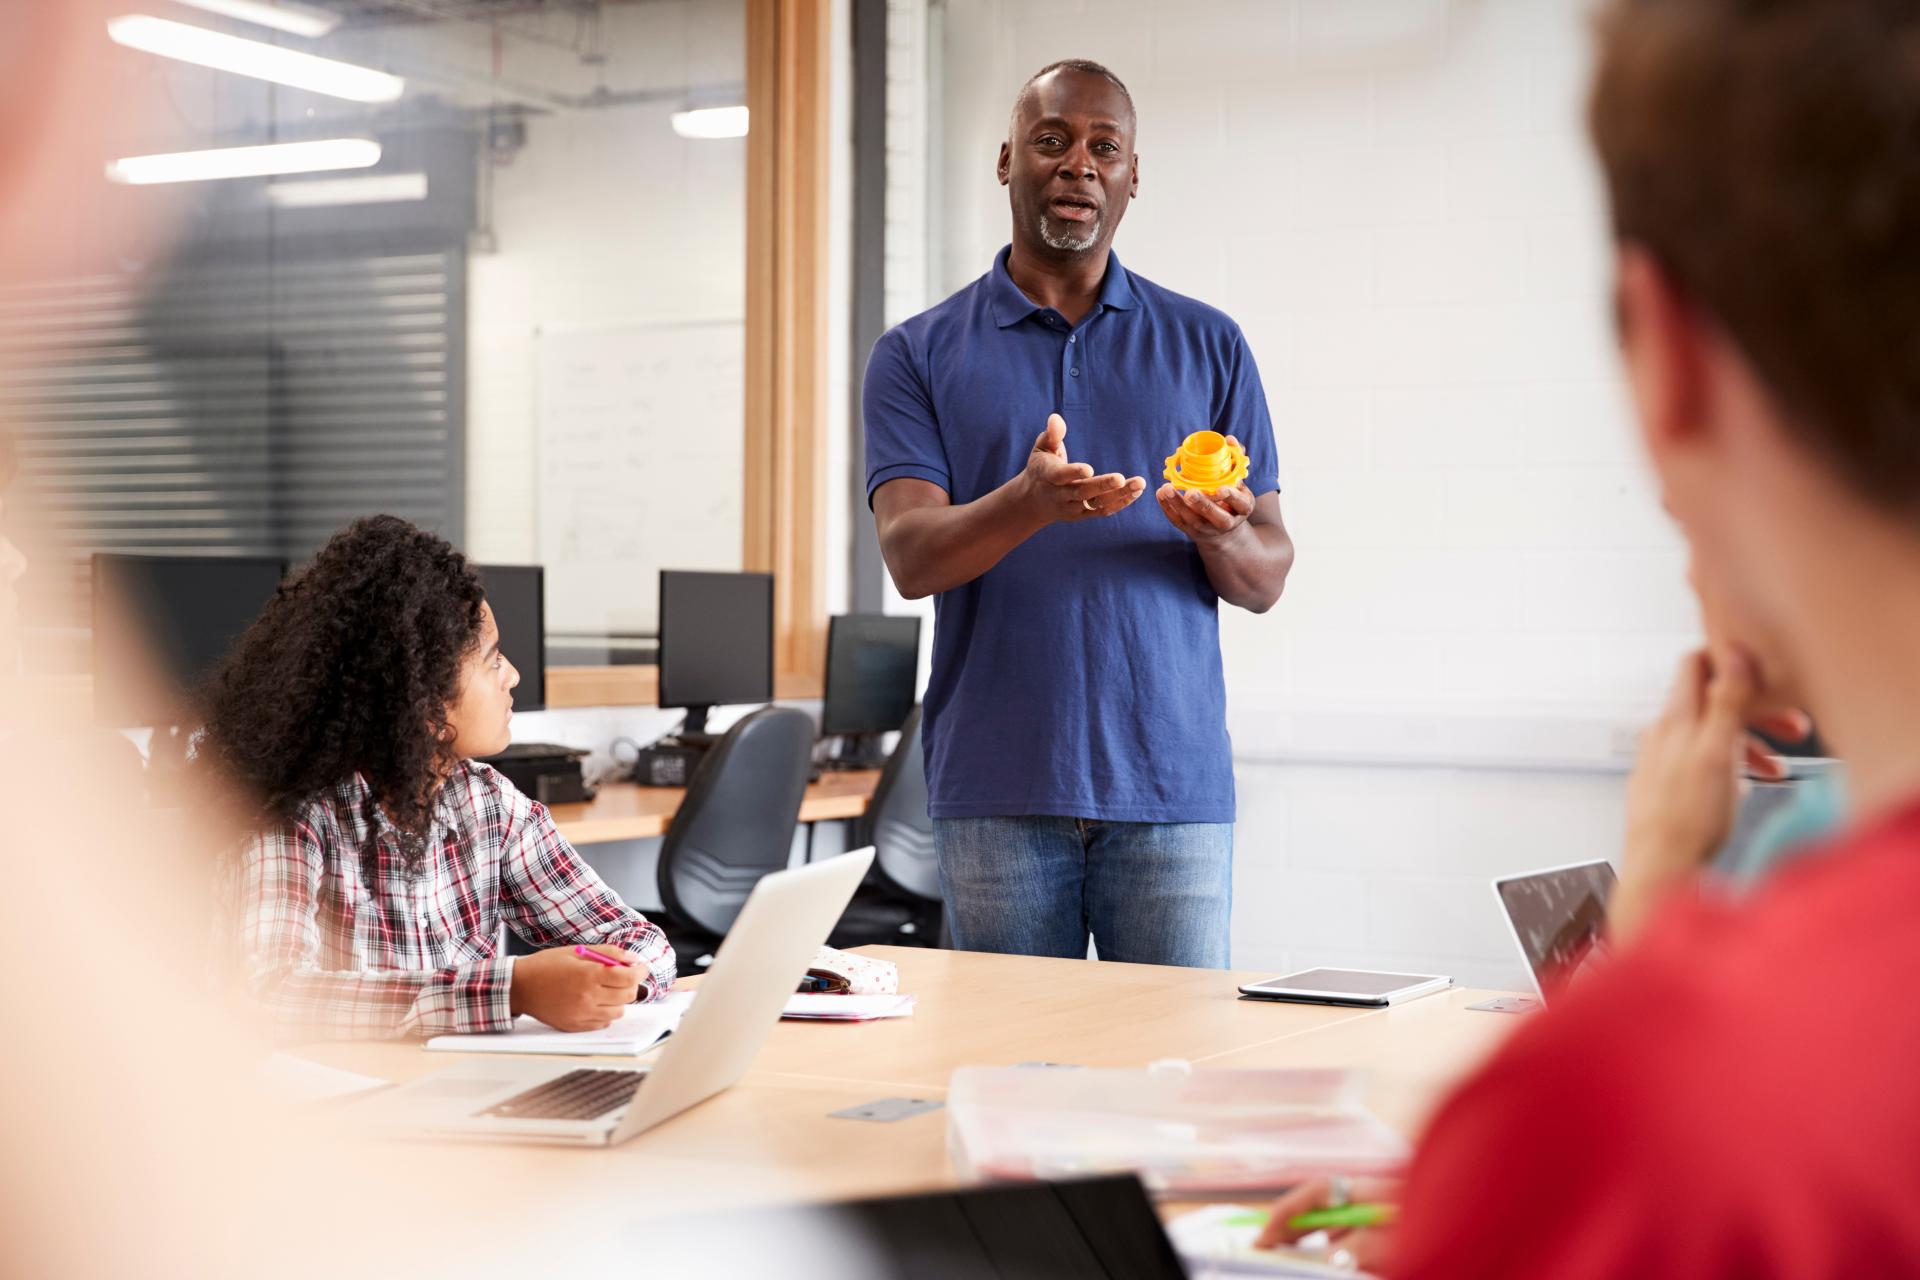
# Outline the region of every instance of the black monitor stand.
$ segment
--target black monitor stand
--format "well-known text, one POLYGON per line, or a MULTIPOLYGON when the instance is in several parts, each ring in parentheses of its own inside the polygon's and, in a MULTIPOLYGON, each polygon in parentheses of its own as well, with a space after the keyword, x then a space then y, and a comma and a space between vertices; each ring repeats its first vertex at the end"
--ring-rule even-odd
POLYGON ((822 769, 834 771, 861 771, 883 768, 889 755, 883 746, 884 735, 880 733, 839 734, 836 750, 820 762, 822 769))
POLYGON ((667 740, 677 745, 693 748, 709 748, 716 744, 722 736, 707 731, 707 721, 712 706, 693 706, 685 709, 685 716, 682 726, 667 740))

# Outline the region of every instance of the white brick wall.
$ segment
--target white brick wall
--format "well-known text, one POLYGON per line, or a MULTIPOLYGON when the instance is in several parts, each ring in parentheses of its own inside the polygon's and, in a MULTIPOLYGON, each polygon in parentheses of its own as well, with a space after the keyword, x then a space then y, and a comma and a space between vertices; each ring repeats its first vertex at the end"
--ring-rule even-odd
MULTIPOLYGON (((888 0, 887 135, 883 320, 889 327, 915 315, 936 299, 932 248, 940 221, 935 212, 939 182, 932 163, 937 144, 939 15, 926 0, 888 0)), ((930 669, 933 631, 933 601, 905 601, 888 576, 883 585, 884 612, 922 617, 920 671, 923 684, 930 669)))
POLYGON ((1661 516, 1638 459, 1612 348, 1602 199, 1580 124, 1587 58, 1584 0, 1061 0, 945 0, 940 14, 934 174, 943 225, 934 243, 940 295, 979 275, 1008 235, 1005 197, 991 171, 1016 86, 1043 63, 1069 55, 1104 60, 1130 84, 1140 111, 1141 194, 1116 242, 1130 268, 1234 314, 1261 364, 1275 417, 1286 509, 1302 558, 1280 609, 1261 619, 1229 611, 1223 628, 1241 781, 1235 962, 1259 967, 1322 962, 1435 965, 1470 981, 1512 981, 1516 963, 1486 882, 1490 874, 1614 852, 1620 827, 1619 728, 1642 717, 1695 628, 1678 541, 1661 516), (1479 745, 1461 756, 1512 764, 1586 762, 1582 771, 1386 768, 1362 757, 1443 759, 1467 737, 1479 745), (1300 763, 1338 735, 1346 765, 1300 763))
POLYGON ((1413 966, 1475 984, 1512 987, 1524 982, 1519 960, 1505 930, 1489 883, 1493 876, 1550 864, 1615 857, 1621 825, 1622 779, 1605 773, 1332 767, 1241 762, 1236 769, 1240 797, 1233 924, 1233 964, 1274 970, 1332 963, 1378 968, 1413 966))
POLYGON ((1542 713, 1640 715, 1694 628, 1678 543, 1652 497, 1628 424, 1608 320, 1603 207, 1579 119, 1587 55, 1582 0, 1198 0, 1175 8, 1142 0, 1067 0, 1043 9, 1013 0, 947 0, 942 11, 936 177, 944 194, 940 294, 976 276, 1007 237, 1005 195, 991 175, 1012 94, 1026 74, 1056 56, 1095 56, 1127 79, 1139 104, 1142 193, 1117 241, 1128 264, 1165 284, 1224 306, 1248 332, 1274 407, 1287 514, 1303 553, 1282 622, 1231 616, 1229 644, 1270 650, 1282 625, 1298 642, 1256 678, 1237 662, 1235 680, 1255 679, 1260 696, 1370 712, 1479 708, 1490 698, 1542 713), (1402 659, 1382 671, 1383 647, 1402 659))
POLYGON ((930 179, 929 158, 933 103, 929 78, 931 28, 927 0, 887 0, 888 32, 884 319, 891 326, 926 308, 932 283, 928 252, 930 179))

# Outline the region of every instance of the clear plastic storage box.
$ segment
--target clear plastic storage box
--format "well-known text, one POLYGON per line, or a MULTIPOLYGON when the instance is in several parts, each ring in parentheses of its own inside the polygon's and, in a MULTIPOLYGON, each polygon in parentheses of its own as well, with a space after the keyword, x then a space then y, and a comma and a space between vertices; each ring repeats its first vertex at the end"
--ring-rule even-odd
POLYGON ((977 1180, 1067 1177, 1135 1170, 1154 1194, 1179 1196, 1271 1191, 1319 1174, 1377 1174, 1397 1169, 1409 1155, 1406 1142, 1364 1106, 1365 1073, 1345 1070, 1193 1070, 1182 1061, 1136 1069, 1089 1069, 1046 1067, 966 1067, 954 1071, 947 1100, 949 1157, 961 1176, 977 1180))

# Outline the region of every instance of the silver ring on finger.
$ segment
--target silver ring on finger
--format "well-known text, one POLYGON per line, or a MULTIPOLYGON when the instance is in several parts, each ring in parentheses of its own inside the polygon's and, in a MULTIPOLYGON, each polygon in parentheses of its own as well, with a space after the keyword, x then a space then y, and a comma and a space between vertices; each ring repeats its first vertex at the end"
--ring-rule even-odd
POLYGON ((1091 498, 1083 498, 1082 503, 1083 509, 1090 513, 1095 512, 1099 510, 1091 498))
POLYGON ((1352 1188, 1351 1177, 1343 1174, 1333 1174, 1328 1179, 1329 1186, 1327 1207, 1332 1208, 1340 1208, 1348 1206, 1351 1202, 1352 1188))

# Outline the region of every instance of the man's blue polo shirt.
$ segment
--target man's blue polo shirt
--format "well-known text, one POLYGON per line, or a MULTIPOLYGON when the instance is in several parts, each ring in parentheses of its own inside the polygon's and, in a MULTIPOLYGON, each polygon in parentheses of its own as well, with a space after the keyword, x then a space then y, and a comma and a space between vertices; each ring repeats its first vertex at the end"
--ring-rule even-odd
POLYGON ((1004 248, 989 272, 942 303, 885 333, 874 348, 863 389, 868 494, 894 478, 915 477, 941 486, 956 505, 975 501, 1021 472, 1050 412, 1064 415, 1070 460, 1147 479, 1147 493, 1116 516, 1047 526, 979 578, 938 596, 932 667, 922 713, 932 817, 1051 815, 1131 822, 1232 822, 1235 808, 1215 595, 1193 542, 1169 522, 1154 499, 1167 458, 1193 430, 1233 433, 1248 450, 1255 496, 1278 488, 1272 424, 1255 363, 1237 324, 1221 312, 1132 275, 1111 255, 1097 306, 1077 327, 1025 297, 1011 279, 1004 248))

